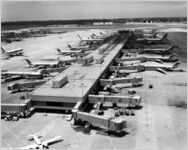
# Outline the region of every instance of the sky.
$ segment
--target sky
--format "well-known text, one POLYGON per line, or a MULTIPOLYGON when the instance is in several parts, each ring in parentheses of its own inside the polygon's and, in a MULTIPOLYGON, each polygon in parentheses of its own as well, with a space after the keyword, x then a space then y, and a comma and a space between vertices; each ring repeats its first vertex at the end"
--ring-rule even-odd
POLYGON ((118 18, 151 17, 183 17, 187 16, 187 1, 120 1, 116 0, 106 1, 95 1, 90 1, 1 1, 1 22, 12 21, 21 21, 44 20, 61 20, 84 19, 109 19, 118 18))

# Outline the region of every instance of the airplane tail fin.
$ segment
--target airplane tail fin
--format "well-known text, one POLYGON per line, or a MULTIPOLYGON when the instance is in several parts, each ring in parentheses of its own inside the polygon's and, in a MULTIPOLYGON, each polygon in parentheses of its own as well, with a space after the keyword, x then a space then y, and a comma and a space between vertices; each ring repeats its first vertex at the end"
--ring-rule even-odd
POLYGON ((31 134, 27 136, 28 138, 28 140, 33 140, 35 135, 37 137, 39 138, 42 138, 42 135, 38 133, 34 133, 36 134, 31 134))
POLYGON ((175 47, 175 45, 171 45, 170 47, 169 45, 168 51, 173 51, 173 50, 175 47))
POLYGON ((6 53, 6 52, 2 46, 1 49, 1 50, 3 54, 6 53))
POLYGON ((30 60, 26 58, 25 60, 28 64, 30 67, 32 64, 30 60))
POLYGON ((93 39, 95 36, 93 35, 89 36, 93 39))
POLYGON ((153 35, 154 39, 156 37, 158 33, 156 31, 153 35))
POLYGON ((34 135, 31 134, 27 136, 28 140, 33 140, 34 139, 34 135))
POLYGON ((57 50, 58 54, 61 54, 62 53, 60 49, 58 47, 57 50))
POLYGON ((173 53, 173 55, 172 53, 168 59, 169 61, 173 60, 177 60, 177 55, 173 53))
POLYGON ((167 33, 166 33, 162 36, 161 40, 163 40, 167 39, 167 33))
POLYGON ((175 62, 173 66, 173 68, 177 68, 180 63, 179 61, 177 62, 175 62))
POLYGON ((80 40, 82 40, 81 36, 77 34, 77 36, 78 36, 80 40))
POLYGON ((153 60, 159 63, 164 64, 162 63, 164 62, 159 59, 155 59, 153 60))
POLYGON ((72 46, 69 44, 68 45, 68 46, 71 50, 72 46))

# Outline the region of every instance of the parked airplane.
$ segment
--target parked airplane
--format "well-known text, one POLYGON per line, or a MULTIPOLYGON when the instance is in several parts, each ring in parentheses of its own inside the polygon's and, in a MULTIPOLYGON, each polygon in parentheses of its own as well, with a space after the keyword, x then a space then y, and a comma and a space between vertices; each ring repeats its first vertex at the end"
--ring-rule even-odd
POLYGON ((15 76, 19 76, 23 78, 35 78, 40 79, 44 77, 44 75, 42 71, 40 70, 38 71, 32 71, 28 72, 24 71, 11 71, 1 72, 1 77, 4 78, 15 76))
POLYGON ((106 38, 107 37, 103 35, 99 35, 101 36, 95 34, 94 32, 90 37, 93 39, 101 39, 101 40, 106 38))
POLYGON ((116 58, 116 62, 119 63, 127 61, 126 62, 132 61, 130 62, 135 61, 145 62, 148 61, 155 61, 160 62, 158 61, 162 62, 160 61, 165 62, 174 62, 178 60, 177 55, 174 54, 168 55, 163 56, 155 54, 149 55, 151 54, 141 54, 137 55, 132 55, 124 56, 121 58, 116 58))
POLYGON ((3 54, 8 57, 19 56, 23 56, 23 49, 21 48, 14 49, 10 50, 6 50, 5 52, 5 50, 2 46, 1 48, 2 54, 3 54))
POLYGON ((34 134, 33 135, 29 135, 29 139, 30 138, 29 140, 33 140, 35 141, 35 143, 21 148, 19 149, 47 149, 50 147, 48 146, 54 143, 59 142, 63 140, 61 136, 57 136, 53 138, 43 141, 42 142, 39 138, 43 137, 42 136, 34 134))
POLYGON ((29 59, 25 59, 25 60, 29 66, 29 67, 33 67, 46 68, 48 67, 53 68, 60 67, 61 65, 60 61, 58 60, 41 60, 43 59, 31 62, 29 59))
POLYGON ((71 46, 71 44, 69 44, 67 45, 70 50, 73 51, 77 51, 81 49, 80 47, 75 46, 71 46))
POLYGON ((152 43, 155 44, 162 43, 166 43, 167 39, 167 34, 166 32, 163 36, 154 38, 150 38, 146 37, 142 38, 137 38, 137 40, 136 41, 141 43, 152 44, 152 43))
POLYGON ((99 43, 101 43, 105 40, 103 39, 94 39, 90 38, 86 39, 82 39, 80 35, 77 34, 77 35, 81 41, 82 42, 86 42, 88 44, 99 43))
POLYGON ((87 51, 87 53, 82 50, 76 51, 61 51, 61 50, 57 48, 57 51, 59 55, 70 55, 71 57, 84 56, 88 55, 89 54, 87 51))
POLYGON ((80 46, 82 45, 78 46, 73 46, 70 44, 68 44, 69 49, 72 51, 77 51, 82 50, 86 51, 88 48, 88 51, 90 47, 88 46, 90 45, 84 45, 80 46))
POLYGON ((139 72, 147 70, 156 71, 160 72, 164 74, 166 74, 166 71, 181 71, 181 72, 184 70, 180 69, 176 69, 179 64, 179 62, 168 64, 163 64, 155 62, 141 62, 137 63, 127 64, 123 66, 110 66, 110 70, 112 71, 119 70, 117 71, 122 70, 137 70, 139 72))
POLYGON ((151 53, 163 55, 166 54, 170 54, 174 51, 172 50, 176 47, 173 45, 169 46, 167 49, 161 48, 151 48, 137 49, 124 50, 121 52, 125 53, 130 52, 136 53, 134 52, 143 53, 141 54, 146 53, 151 53))
POLYGON ((144 48, 142 53, 151 53, 154 52, 152 53, 164 54, 168 54, 172 53, 174 48, 175 48, 175 45, 172 45, 167 48, 166 49, 162 48, 144 48))

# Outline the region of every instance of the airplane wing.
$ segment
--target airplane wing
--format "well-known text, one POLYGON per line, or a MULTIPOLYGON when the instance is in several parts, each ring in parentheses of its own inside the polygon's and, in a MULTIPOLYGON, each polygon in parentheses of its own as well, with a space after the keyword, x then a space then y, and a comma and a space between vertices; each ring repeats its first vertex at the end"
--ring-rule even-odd
POLYGON ((20 52, 24 50, 22 48, 18 48, 16 49, 9 50, 6 52, 11 53, 20 52))
POLYGON ((159 68, 158 68, 155 70, 161 73, 166 74, 166 73, 163 69, 159 68))
POLYGON ((164 62, 159 59, 155 59, 153 60, 159 63, 164 64, 162 63, 164 62))
POLYGON ((35 149, 39 148, 37 144, 32 144, 24 147, 18 148, 21 149, 35 149))
POLYGON ((1 55, 1 58, 4 59, 9 59, 10 57, 10 56, 3 54, 5 55, 1 55))
POLYGON ((57 136, 55 137, 42 142, 43 143, 47 144, 47 145, 58 142, 63 140, 61 136, 57 136))

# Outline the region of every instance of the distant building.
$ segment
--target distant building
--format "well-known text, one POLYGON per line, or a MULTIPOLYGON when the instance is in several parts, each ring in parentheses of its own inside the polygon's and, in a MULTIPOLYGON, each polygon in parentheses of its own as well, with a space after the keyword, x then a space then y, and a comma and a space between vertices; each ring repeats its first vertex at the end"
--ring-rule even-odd
POLYGON ((66 27, 77 27, 79 25, 75 24, 66 24, 62 26, 66 27))
POLYGON ((93 22, 93 25, 96 26, 109 25, 113 25, 113 22, 93 22))
POLYGON ((150 21, 146 20, 147 21, 134 22, 126 22, 127 25, 138 24, 152 24, 153 22, 154 21, 150 21))

